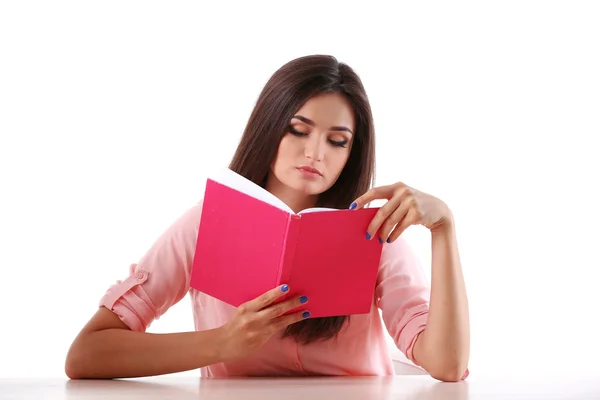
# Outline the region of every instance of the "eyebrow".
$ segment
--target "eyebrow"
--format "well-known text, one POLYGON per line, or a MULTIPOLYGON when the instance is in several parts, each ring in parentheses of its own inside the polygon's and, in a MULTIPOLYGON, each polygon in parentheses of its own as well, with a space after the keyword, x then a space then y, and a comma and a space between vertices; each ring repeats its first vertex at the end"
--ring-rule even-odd
MULTIPOLYGON (((300 115, 294 115, 293 118, 297 119, 311 126, 315 126, 315 125, 314 121, 300 115)), ((333 126, 329 128, 331 129, 329 130, 336 131, 346 131, 352 134, 353 134, 352 129, 351 131, 348 127, 342 126, 333 126)))

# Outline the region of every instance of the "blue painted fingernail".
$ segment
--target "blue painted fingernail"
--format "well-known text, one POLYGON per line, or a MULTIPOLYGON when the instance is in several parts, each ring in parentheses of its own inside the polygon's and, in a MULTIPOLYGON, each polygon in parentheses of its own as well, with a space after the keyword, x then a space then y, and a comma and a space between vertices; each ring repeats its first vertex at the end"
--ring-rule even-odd
POLYGON ((307 296, 301 296, 299 300, 302 304, 307 302, 308 300, 307 296))
POLYGON ((282 292, 287 292, 289 289, 288 285, 286 284, 282 286, 281 289, 282 292))
POLYGON ((391 238, 389 238, 385 241, 388 243, 392 242, 391 241, 391 238))
POLYGON ((366 239, 368 240, 372 237, 371 236, 367 231, 366 235, 366 239))
POLYGON ((381 238, 377 239, 379 240, 380 244, 383 244, 383 240, 381 238))
POLYGON ((352 210, 356 208, 357 207, 357 203, 355 202, 354 202, 350 205, 349 209, 352 210))
POLYGON ((302 314, 303 319, 304 318, 308 318, 310 316, 310 312, 306 311, 302 314))

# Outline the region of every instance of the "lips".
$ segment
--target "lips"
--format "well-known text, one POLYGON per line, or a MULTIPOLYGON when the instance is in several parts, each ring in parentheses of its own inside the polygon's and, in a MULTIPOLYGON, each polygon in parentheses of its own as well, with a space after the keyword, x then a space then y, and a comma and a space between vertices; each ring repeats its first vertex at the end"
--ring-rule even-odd
POLYGON ((298 167, 298 169, 304 171, 319 175, 320 176, 322 176, 322 172, 319 170, 315 168, 308 166, 301 166, 303 167, 298 167))

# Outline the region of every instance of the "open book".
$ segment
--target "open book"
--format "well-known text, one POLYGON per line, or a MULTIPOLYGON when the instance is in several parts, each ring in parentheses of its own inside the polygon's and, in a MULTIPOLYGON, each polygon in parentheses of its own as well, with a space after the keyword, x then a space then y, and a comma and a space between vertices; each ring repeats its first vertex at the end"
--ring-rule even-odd
POLYGON ((286 204, 264 189, 229 169, 207 179, 200 224, 190 283, 191 287, 236 307, 281 284, 289 284, 290 290, 286 296, 306 295, 310 301, 301 307, 311 312, 311 317, 320 317, 368 313, 371 308, 382 249, 379 240, 366 240, 367 228, 378 208, 364 208, 359 210, 314 208, 304 210, 296 214, 286 204))

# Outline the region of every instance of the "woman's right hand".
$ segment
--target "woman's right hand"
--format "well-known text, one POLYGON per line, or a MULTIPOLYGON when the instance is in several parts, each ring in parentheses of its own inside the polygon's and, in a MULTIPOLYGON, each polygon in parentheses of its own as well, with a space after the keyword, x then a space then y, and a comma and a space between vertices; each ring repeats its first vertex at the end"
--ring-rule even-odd
POLYGON ((254 299, 239 306, 231 320, 220 328, 222 335, 220 352, 222 360, 226 360, 246 356, 254 352, 263 346, 273 334, 296 322, 309 318, 310 312, 303 310, 287 314, 285 313, 304 304, 309 300, 304 296, 300 296, 273 304, 278 299, 286 294, 290 290, 286 284, 273 289, 254 299))

